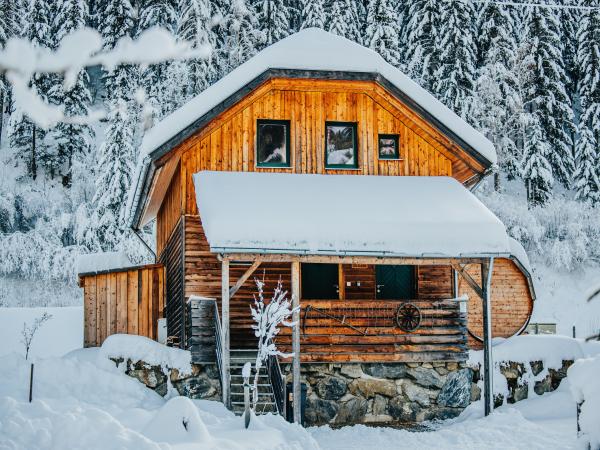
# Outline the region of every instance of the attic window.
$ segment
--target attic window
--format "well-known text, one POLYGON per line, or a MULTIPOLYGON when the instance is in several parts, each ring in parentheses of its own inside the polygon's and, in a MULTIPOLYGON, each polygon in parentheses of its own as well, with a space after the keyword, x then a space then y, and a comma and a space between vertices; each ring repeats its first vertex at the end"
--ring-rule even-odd
POLYGON ((257 123, 256 167, 291 167, 290 158, 290 120, 267 120, 259 119, 257 123))
POLYGON ((357 134, 357 123, 353 122, 326 122, 325 148, 326 168, 343 169, 358 169, 357 134))
POLYGON ((378 151, 379 159, 388 160, 396 160, 400 159, 399 146, 399 134, 378 134, 378 151))

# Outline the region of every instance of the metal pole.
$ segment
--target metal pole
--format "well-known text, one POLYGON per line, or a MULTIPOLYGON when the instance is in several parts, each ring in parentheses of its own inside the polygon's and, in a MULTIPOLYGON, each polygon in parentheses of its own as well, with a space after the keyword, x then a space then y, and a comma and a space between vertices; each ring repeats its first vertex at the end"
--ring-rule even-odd
POLYGON ((222 259, 222 292, 221 341, 221 349, 222 353, 221 357, 222 371, 222 397, 224 405, 228 408, 230 408, 230 331, 229 327, 230 323, 229 314, 229 259, 222 259))
POLYGON ((31 363, 30 370, 30 377, 29 396, 29 401, 31 404, 32 400, 32 389, 33 381, 34 365, 35 364, 31 363))
POLYGON ((300 261, 292 261, 292 278, 291 283, 292 303, 292 307, 296 309, 293 315, 293 320, 295 324, 293 330, 292 349, 294 354, 292 367, 293 377, 293 417, 295 423, 301 423, 301 406, 300 353, 300 312, 298 308, 300 304, 300 261))
POLYGON ((492 330, 491 325, 492 321, 491 302, 491 286, 494 258, 492 257, 488 262, 481 264, 481 269, 483 294, 483 333, 484 355, 484 411, 486 416, 490 414, 493 410, 493 366, 492 343, 492 330))

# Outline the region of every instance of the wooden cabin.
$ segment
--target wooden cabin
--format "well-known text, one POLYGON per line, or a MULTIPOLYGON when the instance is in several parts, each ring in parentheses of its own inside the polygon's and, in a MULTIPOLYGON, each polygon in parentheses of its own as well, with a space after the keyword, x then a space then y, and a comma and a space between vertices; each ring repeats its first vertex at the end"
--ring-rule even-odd
MULTIPOLYGON (((293 398, 300 398, 300 381, 308 383, 307 423, 416 421, 452 415, 466 404, 449 404, 444 398, 449 373, 464 374, 468 348, 479 348, 493 337, 519 334, 529 321, 535 296, 529 264, 521 246, 508 237, 502 223, 470 192, 487 174, 497 158, 492 144, 428 93, 372 51, 321 30, 309 28, 268 47, 149 130, 142 144, 142 156, 135 184, 131 224, 137 230, 155 220, 157 264, 165 269, 165 314, 169 342, 191 350, 194 361, 200 364, 218 363, 224 403, 235 409, 239 364, 255 344, 248 308, 256 291, 254 277, 264 280, 267 296, 280 279, 299 311, 295 328, 282 330, 276 342, 282 350, 296 353, 292 359, 268 362, 272 394, 281 413, 282 375, 293 382, 293 398), (398 386, 404 382, 427 390, 432 406, 416 405, 400 387, 390 390, 390 380, 398 386), (439 384, 424 386, 417 373, 429 371, 439 384), (381 378, 380 388, 366 388, 361 373, 366 379, 381 378)), ((86 314, 86 344, 99 345, 107 334, 142 330, 127 326, 98 328, 99 318, 106 312, 97 306, 98 285, 86 282, 83 276, 86 314)), ((129 322, 129 307, 116 310, 115 324, 129 322)), ((491 403, 491 379, 486 379, 486 406, 491 403)), ((294 405, 294 419, 300 421, 299 403, 294 405)))

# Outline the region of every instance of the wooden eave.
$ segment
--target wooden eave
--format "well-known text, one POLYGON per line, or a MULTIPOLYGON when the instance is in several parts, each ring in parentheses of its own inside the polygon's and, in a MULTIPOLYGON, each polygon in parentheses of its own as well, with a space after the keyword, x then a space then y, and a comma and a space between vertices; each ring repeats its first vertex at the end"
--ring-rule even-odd
POLYGON ((154 188, 167 186, 173 173, 161 168, 176 155, 177 163, 181 155, 179 151, 173 155, 173 150, 205 128, 214 120, 263 85, 277 79, 296 79, 300 88, 303 80, 310 84, 310 80, 329 80, 374 82, 382 88, 373 93, 376 97, 380 97, 393 104, 399 102, 409 108, 426 123, 447 139, 444 146, 438 142, 438 148, 450 152, 463 161, 476 175, 465 182, 465 186, 471 186, 484 176, 491 167, 492 163, 454 132, 402 91, 378 73, 279 69, 268 69, 225 100, 197 119, 181 131, 148 154, 149 162, 146 170, 142 172, 141 186, 135 203, 131 224, 134 229, 138 229, 143 220, 152 217, 164 196, 164 191, 159 191, 154 195, 154 188), (151 195, 153 199, 150 205, 148 200, 151 195))

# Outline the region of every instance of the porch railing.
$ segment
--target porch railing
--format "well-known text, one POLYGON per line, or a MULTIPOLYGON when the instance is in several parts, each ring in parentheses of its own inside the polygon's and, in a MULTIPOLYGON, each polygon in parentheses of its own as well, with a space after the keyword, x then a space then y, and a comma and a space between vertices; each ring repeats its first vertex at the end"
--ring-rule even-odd
POLYGON ((285 417, 286 411, 285 403, 286 401, 286 385, 285 378, 282 372, 277 356, 273 355, 269 355, 267 362, 267 369, 274 395, 275 401, 279 414, 285 417))
POLYGON ((219 381, 221 385, 221 389, 223 389, 222 382, 223 377, 222 374, 222 356, 221 335, 222 333, 221 328, 221 324, 219 315, 218 306, 216 301, 214 301, 214 311, 213 315, 215 334, 215 346, 216 358, 217 366, 219 374, 219 381))

